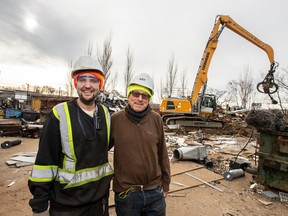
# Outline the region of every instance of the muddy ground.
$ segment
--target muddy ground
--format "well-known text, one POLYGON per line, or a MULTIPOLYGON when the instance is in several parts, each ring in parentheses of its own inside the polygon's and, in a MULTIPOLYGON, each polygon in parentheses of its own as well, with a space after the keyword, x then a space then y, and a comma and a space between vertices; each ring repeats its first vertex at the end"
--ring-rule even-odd
MULTIPOLYGON (((257 215, 261 216, 282 215, 288 215, 288 203, 278 201, 261 194, 261 185, 253 189, 250 187, 257 179, 257 175, 245 173, 245 176, 228 181, 223 178, 210 184, 224 191, 221 192, 206 184, 179 191, 174 193, 170 193, 166 200, 167 202, 167 215, 170 216, 211 215, 220 216, 257 215)), ((9 140, 21 139, 21 144, 7 149, 0 148, 0 201, 1 205, 0 212, 0 216, 28 216, 32 215, 28 202, 31 197, 27 185, 27 180, 31 170, 31 166, 27 166, 19 168, 7 165, 6 161, 12 157, 14 153, 23 152, 33 152, 37 151, 39 139, 16 137, 0 137, 0 143, 9 140)), ((249 129, 236 129, 233 133, 224 135, 215 131, 202 131, 202 136, 197 132, 178 131, 174 134, 171 130, 167 139, 170 143, 169 150, 170 156, 173 151, 173 148, 177 147, 177 139, 181 137, 183 142, 191 146, 197 141, 208 146, 207 150, 209 157, 213 162, 213 166, 210 171, 222 175, 228 165, 231 158, 238 154, 241 149, 245 146, 245 150, 239 155, 249 158, 253 158, 255 141, 252 139, 246 146, 249 136, 249 129)), ((110 215, 115 215, 114 207, 110 207, 110 215)), ((191 161, 191 163, 197 163, 197 161, 191 161)), ((252 163, 252 166, 256 164, 252 163)))

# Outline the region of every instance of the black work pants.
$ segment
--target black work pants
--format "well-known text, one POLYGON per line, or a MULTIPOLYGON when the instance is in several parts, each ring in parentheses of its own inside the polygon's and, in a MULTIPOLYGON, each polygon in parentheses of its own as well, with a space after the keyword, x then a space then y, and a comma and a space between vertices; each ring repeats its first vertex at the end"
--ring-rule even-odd
POLYGON ((109 214, 108 207, 109 209, 108 202, 108 196, 99 201, 86 206, 81 207, 73 209, 72 211, 60 211, 58 210, 56 211, 50 208, 49 212, 50 214, 50 216, 108 216, 109 214))

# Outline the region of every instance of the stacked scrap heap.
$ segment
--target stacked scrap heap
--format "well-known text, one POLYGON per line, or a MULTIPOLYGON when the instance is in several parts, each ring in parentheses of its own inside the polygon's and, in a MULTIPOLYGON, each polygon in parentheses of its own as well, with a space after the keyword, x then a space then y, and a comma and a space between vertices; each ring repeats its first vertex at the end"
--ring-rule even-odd
POLYGON ((288 122, 287 117, 283 114, 284 113, 280 110, 272 109, 274 110, 251 110, 247 115, 245 119, 245 122, 249 125, 253 126, 254 127, 259 131, 257 132, 263 132, 273 134, 275 134, 283 132, 288 134, 288 122))

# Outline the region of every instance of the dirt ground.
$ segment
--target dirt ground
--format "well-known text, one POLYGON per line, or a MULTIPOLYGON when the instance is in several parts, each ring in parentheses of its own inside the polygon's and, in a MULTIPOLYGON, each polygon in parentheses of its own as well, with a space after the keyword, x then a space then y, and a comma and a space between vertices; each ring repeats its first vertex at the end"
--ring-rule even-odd
MULTIPOLYGON (((215 182, 209 182, 224 192, 221 192, 206 184, 202 184, 199 186, 172 193, 180 196, 173 196, 169 195, 166 200, 167 204, 167 216, 187 216, 194 215, 198 216, 202 215, 229 216, 251 215, 255 216, 288 215, 288 203, 282 203, 278 200, 272 200, 260 193, 254 191, 250 188, 253 178, 252 174, 246 173, 244 177, 240 177, 227 182, 224 178, 215 182)), ((21 152, 33 152, 37 151, 39 139, 22 138, 16 137, 0 137, 0 144, 7 140, 12 141, 18 139, 22 140, 21 144, 7 149, 0 148, 0 200, 1 205, 0 212, 0 216, 28 216, 32 215, 28 202, 31 196, 27 186, 27 180, 31 170, 31 166, 27 166, 19 168, 9 166, 5 163, 9 159, 16 153, 21 152), (11 185, 12 181, 16 182, 11 185)), ((222 161, 231 156, 223 150, 219 151, 214 150, 209 152, 216 158, 221 158, 222 161)), ((114 207, 110 207, 110 215, 116 215, 114 207)))

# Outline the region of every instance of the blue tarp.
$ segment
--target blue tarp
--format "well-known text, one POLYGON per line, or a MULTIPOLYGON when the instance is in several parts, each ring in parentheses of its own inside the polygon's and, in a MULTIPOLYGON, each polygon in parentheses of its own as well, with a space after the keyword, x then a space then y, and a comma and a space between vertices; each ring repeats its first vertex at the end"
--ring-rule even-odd
POLYGON ((9 108, 6 108, 5 113, 5 118, 20 118, 22 113, 22 111, 20 110, 13 109, 9 108))

